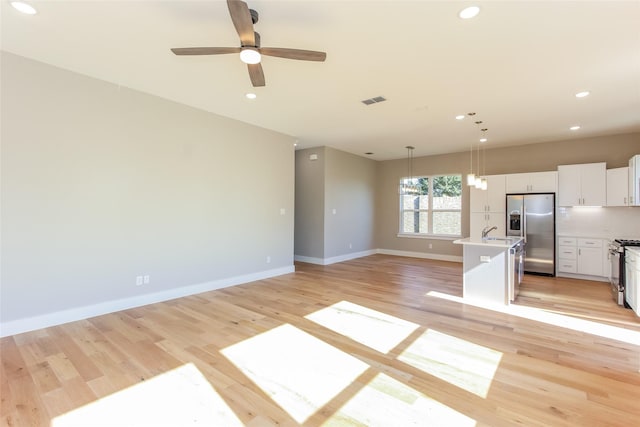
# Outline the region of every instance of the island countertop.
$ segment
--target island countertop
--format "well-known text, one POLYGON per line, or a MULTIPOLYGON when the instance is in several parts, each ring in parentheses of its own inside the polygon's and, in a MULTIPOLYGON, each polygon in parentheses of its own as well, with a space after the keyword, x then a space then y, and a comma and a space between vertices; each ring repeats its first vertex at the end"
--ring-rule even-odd
POLYGON ((510 248, 517 244, 523 240, 521 237, 491 237, 491 236, 487 239, 477 238, 473 237, 469 237, 453 241, 454 244, 471 245, 482 246, 487 247, 510 248))

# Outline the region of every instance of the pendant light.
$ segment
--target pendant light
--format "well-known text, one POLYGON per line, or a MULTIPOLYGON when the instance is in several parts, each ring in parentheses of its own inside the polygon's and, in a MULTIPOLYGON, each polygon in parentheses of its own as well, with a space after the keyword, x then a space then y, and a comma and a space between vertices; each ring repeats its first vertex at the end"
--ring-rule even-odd
MULTIPOLYGON (((466 178, 468 187, 469 186, 471 186, 475 184, 475 180, 476 176, 473 172, 473 142, 470 146, 470 170, 466 178)), ((471 117, 477 114, 474 112, 472 112, 467 114, 471 117)))
POLYGON ((407 152, 407 172, 408 178, 404 179, 401 185, 400 192, 403 195, 417 195, 420 193, 418 185, 414 183, 413 174, 413 151, 415 147, 411 146, 406 146, 407 152))
MULTIPOLYGON (((476 189, 481 189, 482 187, 482 179, 480 175, 480 145, 478 142, 477 149, 477 168, 478 174, 475 178, 474 185, 476 189)), ((475 124, 476 124, 478 128, 483 122, 481 121, 476 121, 475 124)))
MULTIPOLYGON (((484 144, 482 147, 482 151, 483 177, 481 180, 481 190, 487 190, 488 186, 488 183, 486 177, 486 167, 485 169, 486 154, 484 144)), ((482 136, 480 139, 480 144, 482 144, 487 141, 486 137, 482 136)), ((488 130, 487 128, 483 128, 482 130, 481 128, 482 135, 488 130)))

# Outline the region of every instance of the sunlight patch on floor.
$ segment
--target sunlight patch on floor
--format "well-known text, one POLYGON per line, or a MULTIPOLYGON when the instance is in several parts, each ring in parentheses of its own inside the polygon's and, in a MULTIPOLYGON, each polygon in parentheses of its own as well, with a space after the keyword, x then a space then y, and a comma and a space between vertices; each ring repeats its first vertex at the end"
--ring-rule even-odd
POLYGON ((430 329, 429 329, 405 350, 398 359, 420 370, 486 399, 486 397, 503 354, 498 351, 472 343, 468 341, 430 329))
POLYGON ((511 315, 539 322, 572 330, 615 340, 635 345, 640 345, 640 332, 635 331, 615 326, 556 313, 542 309, 514 304, 506 306, 488 305, 482 304, 476 301, 469 301, 462 298, 434 291, 430 291, 426 295, 438 298, 500 312, 511 315))
POLYGON ((384 374, 379 374, 354 396, 335 414, 322 425, 326 427, 334 427, 352 425, 361 425, 371 427, 410 426, 441 426, 472 427, 477 424, 474 420, 396 380, 384 374))
POLYGON ((194 364, 189 363, 86 405, 54 418, 51 422, 50 427, 102 427, 125 426, 129 427, 156 426, 243 426, 241 422, 194 364))
POLYGON ((346 301, 341 301, 333 305, 305 316, 308 319, 382 353, 387 353, 398 345, 420 326, 419 325, 363 306, 346 301))
POLYGON ((331 400, 370 367, 363 362, 351 356, 291 325, 285 324, 223 349, 221 352, 248 377, 298 422, 302 423, 331 400))

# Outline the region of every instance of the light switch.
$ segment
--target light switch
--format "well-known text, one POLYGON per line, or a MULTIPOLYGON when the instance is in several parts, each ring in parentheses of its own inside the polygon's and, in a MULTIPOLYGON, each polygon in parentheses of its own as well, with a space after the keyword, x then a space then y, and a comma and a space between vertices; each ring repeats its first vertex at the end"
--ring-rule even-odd
POLYGON ((485 263, 487 263, 491 261, 491 257, 489 256, 480 256, 480 262, 485 263))
POLYGON ((280 208, 280 215, 285 215, 286 211, 285 208, 280 208))

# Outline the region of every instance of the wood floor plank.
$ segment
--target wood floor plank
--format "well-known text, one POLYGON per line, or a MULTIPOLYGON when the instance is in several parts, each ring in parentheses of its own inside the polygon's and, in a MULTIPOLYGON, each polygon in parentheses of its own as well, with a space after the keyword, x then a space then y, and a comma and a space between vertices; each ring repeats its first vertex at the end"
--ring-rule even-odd
MULTIPOLYGON (((379 408, 396 411, 399 417, 424 411, 440 416, 443 426, 469 420, 476 426, 631 426, 640 419, 640 319, 631 311, 614 304, 607 283, 526 275, 515 305, 519 312, 501 312, 462 301, 462 269, 460 263, 379 255, 374 255, 327 266, 297 263, 295 273, 115 313, 0 340, 1 425, 48 426, 51 419, 103 397, 114 395, 187 364, 193 364, 244 426, 268 426, 373 425, 386 417, 379 408), (225 349, 237 344, 269 339, 271 332, 284 325, 365 365, 365 370, 298 423, 293 402, 279 401, 251 378, 278 384, 281 378, 267 372, 244 372, 225 355, 225 349), (370 341, 385 318, 416 325, 393 338, 392 348, 378 349, 370 341), (360 308, 338 323, 322 323, 322 316, 341 316, 340 303, 360 308), (342 328, 346 324, 360 324, 362 329, 342 328)), ((271 352, 295 350, 296 342, 274 342, 271 352)), ((327 386, 315 383, 297 391, 300 405, 308 391, 327 386)), ((287 359, 293 371, 299 361, 287 359)), ((318 354, 320 363, 331 356, 318 354)), ((258 352, 251 357, 265 357, 258 352)))

